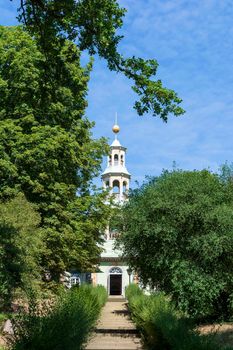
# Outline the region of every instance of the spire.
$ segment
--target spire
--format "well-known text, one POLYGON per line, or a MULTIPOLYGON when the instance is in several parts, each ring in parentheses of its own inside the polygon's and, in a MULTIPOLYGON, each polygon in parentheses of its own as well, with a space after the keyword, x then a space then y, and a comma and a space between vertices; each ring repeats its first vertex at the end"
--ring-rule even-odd
POLYGON ((115 123, 112 128, 113 133, 114 131, 115 136, 115 140, 117 140, 117 134, 119 133, 120 129, 120 128, 117 121, 117 113, 116 111, 115 118, 115 123))

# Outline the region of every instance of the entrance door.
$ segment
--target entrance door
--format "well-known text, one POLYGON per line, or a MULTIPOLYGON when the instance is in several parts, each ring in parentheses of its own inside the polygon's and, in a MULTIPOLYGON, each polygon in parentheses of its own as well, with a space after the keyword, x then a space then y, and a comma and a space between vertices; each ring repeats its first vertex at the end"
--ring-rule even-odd
POLYGON ((110 274, 110 295, 121 295, 122 293, 122 275, 120 274, 110 274))

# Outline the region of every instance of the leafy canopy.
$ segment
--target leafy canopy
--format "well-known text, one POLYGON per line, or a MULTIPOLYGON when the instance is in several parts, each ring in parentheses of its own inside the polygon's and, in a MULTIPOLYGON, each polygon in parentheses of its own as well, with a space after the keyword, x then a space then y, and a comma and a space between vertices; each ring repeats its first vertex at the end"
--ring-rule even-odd
POLYGON ((230 181, 223 182, 220 177, 206 170, 200 171, 186 171, 176 170, 171 172, 165 171, 157 178, 151 178, 142 186, 131 193, 129 200, 122 212, 123 218, 123 233, 120 240, 124 250, 124 254, 132 267, 136 270, 144 283, 148 283, 166 292, 171 294, 179 308, 191 315, 199 318, 208 317, 228 317, 232 313, 233 261, 233 187, 230 181))
POLYGON ((95 262, 100 251, 96 244, 100 239, 100 228, 105 225, 107 207, 102 204, 103 194, 90 195, 90 188, 93 177, 99 173, 103 154, 107 153, 107 146, 104 139, 96 140, 92 139, 91 130, 93 125, 84 116, 86 104, 87 83, 89 79, 90 63, 85 67, 80 66, 80 52, 72 42, 66 41, 58 47, 52 61, 48 61, 45 53, 40 51, 35 40, 21 28, 8 28, 0 27, 0 147, 0 197, 4 200, 16 195, 21 190, 30 202, 36 203, 41 216, 41 225, 46 232, 45 239, 45 248, 42 263, 45 270, 49 269, 57 279, 61 271, 74 266, 79 269, 87 269, 95 262))
POLYGON ((179 106, 182 101, 173 90, 165 88, 160 80, 155 80, 154 78, 157 72, 158 62, 154 59, 145 60, 141 58, 133 57, 125 58, 118 51, 118 45, 123 37, 117 34, 117 30, 123 26, 123 18, 126 12, 126 8, 121 8, 116 0, 29 0, 25 1, 21 0, 19 8, 19 19, 26 27, 29 32, 35 37, 43 52, 47 53, 50 60, 50 53, 55 52, 57 44, 68 39, 76 43, 77 47, 82 51, 86 51, 91 55, 98 54, 100 58, 104 58, 107 62, 109 69, 114 71, 123 73, 126 77, 133 81, 132 89, 138 94, 139 98, 135 103, 134 106, 140 116, 150 112, 154 116, 158 116, 166 122, 170 113, 178 116, 184 113, 184 110, 179 106))

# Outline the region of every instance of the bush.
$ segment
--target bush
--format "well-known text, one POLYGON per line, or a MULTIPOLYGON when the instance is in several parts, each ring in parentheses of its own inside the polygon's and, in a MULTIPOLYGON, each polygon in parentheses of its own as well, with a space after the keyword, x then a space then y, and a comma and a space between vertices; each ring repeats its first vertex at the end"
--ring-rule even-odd
POLYGON ((136 271, 140 271, 140 277, 144 284, 156 286, 171 296, 178 309, 199 321, 230 320, 233 313, 233 280, 232 276, 233 266, 233 194, 232 177, 224 183, 221 177, 206 170, 200 171, 191 171, 173 170, 172 172, 164 171, 158 178, 148 178, 144 184, 130 193, 129 199, 122 210, 122 233, 118 238, 120 246, 130 266, 136 271))
POLYGON ((23 313, 13 320, 15 335, 14 343, 12 349, 13 350, 76 350, 81 349, 83 345, 86 341, 89 333, 93 327, 99 315, 101 308, 104 304, 107 298, 107 294, 104 287, 94 287, 85 285, 78 288, 74 288, 67 292, 63 292, 53 304, 53 306, 43 305, 36 305, 31 301, 28 314, 23 313))
POLYGON ((144 295, 142 291, 135 285, 131 285, 126 289, 126 294, 129 304, 129 308, 132 314, 132 317, 143 336, 145 342, 150 349, 171 350, 220 350, 221 348, 214 343, 210 337, 200 335, 194 328, 194 326, 190 320, 184 317, 181 313, 177 312, 175 308, 167 296, 162 293, 155 293, 149 296, 144 295))

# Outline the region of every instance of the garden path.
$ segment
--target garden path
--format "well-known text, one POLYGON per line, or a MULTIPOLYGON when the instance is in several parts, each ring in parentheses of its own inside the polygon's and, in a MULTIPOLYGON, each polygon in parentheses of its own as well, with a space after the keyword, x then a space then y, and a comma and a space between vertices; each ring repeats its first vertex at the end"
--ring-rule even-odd
POLYGON ((141 340, 134 324, 130 319, 126 304, 126 300, 121 297, 111 297, 107 302, 102 311, 100 318, 98 322, 94 333, 90 339, 86 347, 86 350, 138 350, 142 348, 141 340))

